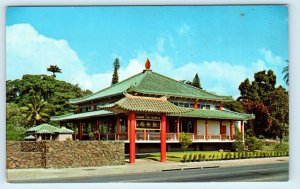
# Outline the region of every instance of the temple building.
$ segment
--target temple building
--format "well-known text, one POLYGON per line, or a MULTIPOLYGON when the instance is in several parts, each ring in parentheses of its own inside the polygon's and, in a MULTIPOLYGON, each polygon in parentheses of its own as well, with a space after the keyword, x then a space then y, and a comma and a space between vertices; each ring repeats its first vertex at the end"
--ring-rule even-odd
POLYGON ((59 124, 72 123, 75 128, 79 128, 75 139, 84 140, 90 140, 91 132, 94 140, 102 140, 125 141, 125 150, 130 156, 130 163, 135 163, 135 154, 138 152, 161 152, 161 162, 166 161, 166 151, 175 151, 180 149, 180 145, 179 140, 181 132, 189 133, 192 139, 193 143, 190 147, 191 150, 209 150, 230 149, 232 144, 235 140, 235 130, 238 129, 244 137, 244 123, 248 120, 254 119, 254 115, 241 113, 230 111, 222 107, 223 102, 229 101, 233 101, 232 97, 216 95, 195 87, 178 81, 155 72, 150 69, 150 61, 147 59, 144 70, 140 73, 93 94, 77 99, 71 99, 70 103, 78 106, 76 113, 53 117, 50 120, 61 122, 59 124))

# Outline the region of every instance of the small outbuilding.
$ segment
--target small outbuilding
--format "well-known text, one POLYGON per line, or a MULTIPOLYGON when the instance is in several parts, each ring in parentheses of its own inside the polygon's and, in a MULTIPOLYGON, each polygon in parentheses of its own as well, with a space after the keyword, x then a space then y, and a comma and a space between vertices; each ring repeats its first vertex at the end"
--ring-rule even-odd
POLYGON ((26 140, 30 141, 34 140, 36 141, 47 140, 66 141, 69 137, 72 141, 72 134, 75 132, 71 130, 66 128, 67 127, 56 127, 49 124, 42 124, 37 126, 29 128, 26 132, 27 132, 28 136, 23 139, 26 140))

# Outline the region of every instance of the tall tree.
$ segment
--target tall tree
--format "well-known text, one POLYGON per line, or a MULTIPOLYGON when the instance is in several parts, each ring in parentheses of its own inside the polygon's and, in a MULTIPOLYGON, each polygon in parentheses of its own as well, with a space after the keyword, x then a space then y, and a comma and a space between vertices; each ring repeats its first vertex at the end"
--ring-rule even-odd
POLYGON ((43 122, 46 122, 49 117, 48 113, 47 115, 48 109, 47 110, 48 103, 41 98, 37 96, 35 96, 31 98, 26 106, 21 108, 24 112, 24 116, 29 125, 36 125, 43 122))
POLYGON ((270 94, 266 100, 266 103, 268 107, 270 113, 271 121, 272 119, 272 124, 270 127, 269 132, 270 132, 275 136, 279 137, 282 143, 283 136, 288 134, 289 113, 288 96, 288 92, 284 91, 286 90, 280 86, 270 94))
POLYGON ((197 73, 196 74, 193 80, 192 85, 198 88, 202 89, 200 81, 200 79, 197 73))
POLYGON ((52 76, 55 78, 56 77, 55 73, 62 73, 60 68, 56 65, 50 65, 50 67, 46 69, 48 70, 46 71, 52 72, 52 76))
POLYGON ((117 58, 116 58, 113 64, 114 68, 114 71, 112 77, 112 85, 116 84, 116 82, 117 84, 119 79, 118 72, 118 71, 120 67, 119 59, 117 58))
MULTIPOLYGON (((284 74, 284 78, 283 79, 286 83, 287 87, 289 84, 289 66, 288 64, 285 68, 284 66, 282 73, 284 74)), ((289 62, 288 59, 287 62, 289 62)))
POLYGON ((267 72, 264 70, 254 74, 254 80, 250 85, 250 82, 248 78, 243 82, 240 84, 239 88, 241 96, 238 98, 241 99, 262 100, 271 92, 275 90, 276 78, 276 76, 272 70, 268 70, 267 72))

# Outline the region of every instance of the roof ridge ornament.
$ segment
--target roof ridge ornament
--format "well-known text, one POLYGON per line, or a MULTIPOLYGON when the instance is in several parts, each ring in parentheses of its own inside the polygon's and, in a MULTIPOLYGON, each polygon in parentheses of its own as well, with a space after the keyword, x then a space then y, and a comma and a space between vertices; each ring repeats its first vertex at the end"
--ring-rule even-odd
POLYGON ((149 59, 148 57, 145 63, 145 70, 144 68, 143 73, 146 71, 151 71, 150 66, 151 68, 151 64, 149 59))

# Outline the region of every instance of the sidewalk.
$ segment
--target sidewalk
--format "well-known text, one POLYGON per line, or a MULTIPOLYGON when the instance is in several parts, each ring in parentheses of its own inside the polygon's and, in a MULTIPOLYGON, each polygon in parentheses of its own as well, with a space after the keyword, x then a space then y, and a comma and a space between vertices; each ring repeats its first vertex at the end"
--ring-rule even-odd
POLYGON ((213 161, 207 162, 191 162, 187 163, 173 162, 169 162, 163 163, 155 161, 149 160, 145 160, 137 159, 135 164, 130 164, 126 163, 125 165, 117 166, 93 167, 70 168, 56 169, 7 169, 7 180, 8 182, 12 181, 23 180, 29 181, 32 180, 53 179, 58 178, 60 179, 65 178, 88 177, 105 176, 123 174, 136 174, 140 173, 153 172, 157 172, 166 171, 174 169, 199 168, 215 167, 215 166, 219 167, 242 166, 250 165, 269 164, 289 162, 289 157, 275 157, 271 158, 244 159, 234 160, 213 161))

